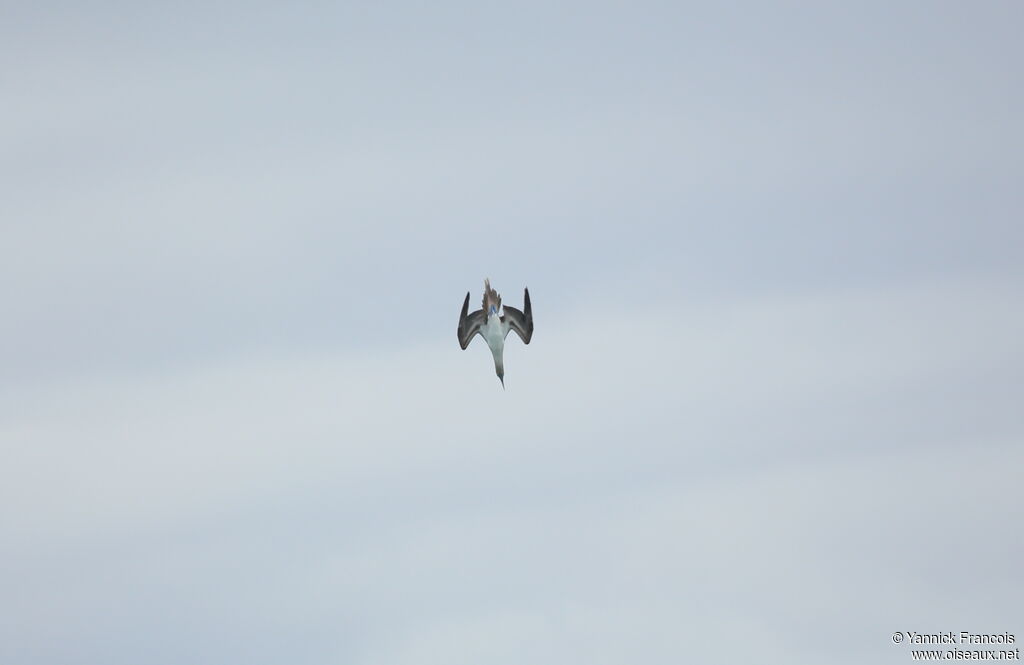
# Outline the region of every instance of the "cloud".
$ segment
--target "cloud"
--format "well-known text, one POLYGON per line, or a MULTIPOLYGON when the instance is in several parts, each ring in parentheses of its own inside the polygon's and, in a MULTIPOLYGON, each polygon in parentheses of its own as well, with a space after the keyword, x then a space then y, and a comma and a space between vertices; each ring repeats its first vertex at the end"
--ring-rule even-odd
POLYGON ((0 47, 13 63, 1 125, 4 241, 0 249, 0 543, 0 583, 10 601, 0 612, 0 662, 446 662, 902 662, 910 656, 888 640, 894 630, 1013 630, 1019 619, 1012 582, 1023 552, 1012 528, 1020 495, 1012 471, 1021 467, 1020 162, 1017 9, 951 3, 732 11, 655 3, 648 6, 383 7, 160 6, 17 8, 0 27, 0 47), (502 392, 482 344, 459 351, 453 333, 461 296, 488 275, 510 303, 529 285, 539 327, 529 348, 511 340, 502 392))

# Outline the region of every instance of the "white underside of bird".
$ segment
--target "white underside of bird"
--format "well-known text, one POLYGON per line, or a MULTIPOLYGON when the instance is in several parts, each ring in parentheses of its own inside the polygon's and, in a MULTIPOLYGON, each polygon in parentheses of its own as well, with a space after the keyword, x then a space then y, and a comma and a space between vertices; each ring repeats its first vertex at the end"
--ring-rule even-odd
POLYGON ((495 366, 503 369, 503 352, 505 340, 511 327, 506 323, 502 323, 499 313, 492 308, 492 312, 488 314, 485 325, 481 327, 480 333, 490 349, 495 362, 495 366))

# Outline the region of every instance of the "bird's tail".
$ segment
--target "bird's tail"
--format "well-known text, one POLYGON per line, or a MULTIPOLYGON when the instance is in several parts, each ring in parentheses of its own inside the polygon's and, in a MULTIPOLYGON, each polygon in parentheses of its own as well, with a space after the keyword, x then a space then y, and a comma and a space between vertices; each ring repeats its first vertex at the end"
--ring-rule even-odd
POLYGON ((482 308, 486 316, 490 311, 492 304, 499 311, 501 308, 501 296, 494 290, 490 287, 489 279, 485 279, 485 286, 483 296, 482 308))

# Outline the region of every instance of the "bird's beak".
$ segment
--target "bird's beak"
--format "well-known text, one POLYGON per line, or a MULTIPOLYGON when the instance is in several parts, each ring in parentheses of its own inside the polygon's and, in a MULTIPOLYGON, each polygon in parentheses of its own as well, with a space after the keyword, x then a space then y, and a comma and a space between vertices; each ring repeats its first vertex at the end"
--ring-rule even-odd
POLYGON ((503 378, 503 376, 499 376, 499 379, 501 382, 503 389, 505 388, 503 378))

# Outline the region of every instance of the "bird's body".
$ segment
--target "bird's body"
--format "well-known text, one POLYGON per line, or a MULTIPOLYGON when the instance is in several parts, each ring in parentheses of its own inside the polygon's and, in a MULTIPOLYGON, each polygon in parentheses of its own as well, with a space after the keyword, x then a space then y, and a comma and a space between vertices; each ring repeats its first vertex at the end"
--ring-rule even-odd
POLYGON ((527 345, 531 341, 533 329, 532 308, 528 289, 524 289, 524 310, 522 311, 510 306, 502 307, 500 295, 490 287, 489 280, 485 280, 485 285, 482 308, 469 314, 468 307, 470 294, 467 292, 460 316, 458 331, 458 338, 462 349, 466 348, 474 336, 479 333, 484 339, 491 351, 494 361, 496 373, 504 388, 503 352, 505 339, 510 330, 514 330, 527 345))
POLYGON ((488 312, 486 322, 481 328, 480 333, 487 344, 493 356, 496 370, 503 383, 503 353, 505 338, 508 331, 508 327, 503 325, 500 317, 496 310, 492 310, 492 312, 488 312))

